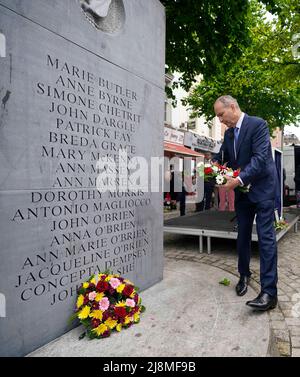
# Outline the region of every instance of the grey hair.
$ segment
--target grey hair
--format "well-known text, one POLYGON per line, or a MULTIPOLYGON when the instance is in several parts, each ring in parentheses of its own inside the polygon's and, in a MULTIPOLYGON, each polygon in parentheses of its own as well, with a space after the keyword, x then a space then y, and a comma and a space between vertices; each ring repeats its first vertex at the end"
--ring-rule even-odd
POLYGON ((228 107, 232 104, 234 104, 239 110, 240 108, 238 102, 235 98, 230 95, 222 95, 224 96, 220 96, 215 102, 215 103, 220 102, 225 106, 223 107, 228 107))

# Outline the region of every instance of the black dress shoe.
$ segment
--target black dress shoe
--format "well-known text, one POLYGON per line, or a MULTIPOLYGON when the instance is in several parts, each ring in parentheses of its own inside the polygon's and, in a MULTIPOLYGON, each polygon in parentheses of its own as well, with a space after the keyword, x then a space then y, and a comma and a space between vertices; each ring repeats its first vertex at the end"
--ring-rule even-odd
POLYGON ((250 281, 250 277, 244 276, 240 276, 240 279, 237 285, 236 286, 236 292, 238 296, 242 296, 246 294, 249 282, 250 281))
POLYGON ((275 296, 273 297, 266 293, 263 293, 263 292, 259 294, 258 297, 251 301, 246 302, 246 306, 247 305, 257 310, 264 311, 268 310, 273 309, 276 307, 277 303, 277 296, 275 296))

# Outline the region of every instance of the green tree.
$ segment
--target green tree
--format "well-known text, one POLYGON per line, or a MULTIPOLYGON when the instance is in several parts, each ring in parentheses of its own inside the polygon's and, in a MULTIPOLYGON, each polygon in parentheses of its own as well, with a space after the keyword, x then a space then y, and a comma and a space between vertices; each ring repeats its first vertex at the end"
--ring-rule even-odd
POLYGON ((204 76, 202 81, 192 90, 191 94, 185 101, 194 111, 195 116, 204 115, 208 121, 214 117, 213 108, 214 101, 217 97, 224 94, 230 94, 237 98, 243 110, 250 114, 259 116, 267 120, 271 131, 277 127, 282 128, 286 125, 296 125, 299 120, 300 110, 300 60, 295 58, 291 52, 294 44, 293 35, 300 30, 300 17, 298 1, 293 0, 287 1, 265 1, 267 7, 275 16, 273 20, 266 20, 266 8, 254 0, 250 4, 247 23, 249 28, 251 43, 243 49, 242 54, 233 62, 223 61, 212 75, 204 76))
POLYGON ((200 74, 208 77, 218 71, 219 66, 233 61, 239 57, 242 52, 242 48, 250 42, 248 30, 247 19, 249 4, 247 0, 160 0, 166 8, 167 35, 166 40, 166 59, 167 69, 171 72, 182 72, 182 77, 180 84, 185 90, 189 89, 193 83, 196 76, 200 74))

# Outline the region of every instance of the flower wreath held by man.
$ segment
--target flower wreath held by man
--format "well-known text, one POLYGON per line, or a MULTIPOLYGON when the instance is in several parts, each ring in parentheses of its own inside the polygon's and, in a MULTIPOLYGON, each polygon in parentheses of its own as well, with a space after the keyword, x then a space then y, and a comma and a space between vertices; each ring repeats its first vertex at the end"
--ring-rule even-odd
POLYGON ((269 130, 266 121, 260 118, 248 115, 242 112, 236 99, 228 95, 218 97, 214 105, 215 114, 228 128, 224 136, 224 141, 218 154, 214 157, 214 161, 220 163, 224 155, 224 162, 228 162, 228 167, 235 169, 242 168, 238 178, 229 177, 225 187, 229 190, 245 185, 251 185, 249 192, 245 193, 235 190, 235 206, 238 224, 238 237, 237 241, 239 281, 236 287, 237 295, 242 296, 246 293, 251 274, 250 269, 251 241, 252 228, 255 215, 256 219, 260 258, 260 275, 261 291, 257 298, 245 303, 257 310, 267 310, 275 308, 277 304, 277 246, 274 225, 275 175, 275 164, 272 157, 272 153, 269 130))

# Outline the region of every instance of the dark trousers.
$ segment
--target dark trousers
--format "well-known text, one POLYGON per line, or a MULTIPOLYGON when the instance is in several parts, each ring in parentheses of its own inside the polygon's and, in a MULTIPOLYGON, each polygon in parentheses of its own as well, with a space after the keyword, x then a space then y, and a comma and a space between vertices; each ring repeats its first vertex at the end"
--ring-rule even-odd
POLYGON ((237 241, 238 261, 238 270, 241 275, 250 276, 251 240, 252 228, 255 215, 256 213, 256 225, 258 237, 260 260, 260 273, 261 291, 267 293, 271 296, 277 296, 277 283, 278 279, 277 270, 277 246, 274 225, 274 200, 267 200, 257 203, 250 202, 246 195, 241 195, 239 199, 235 204, 238 224, 238 237, 237 241))
POLYGON ((180 216, 185 216, 186 206, 186 191, 183 189, 181 193, 179 193, 178 198, 180 205, 180 216))
POLYGON ((214 188, 211 186, 204 186, 204 196, 202 201, 198 203, 196 203, 196 211, 198 211, 209 210, 211 207, 212 196, 213 190, 214 188))

